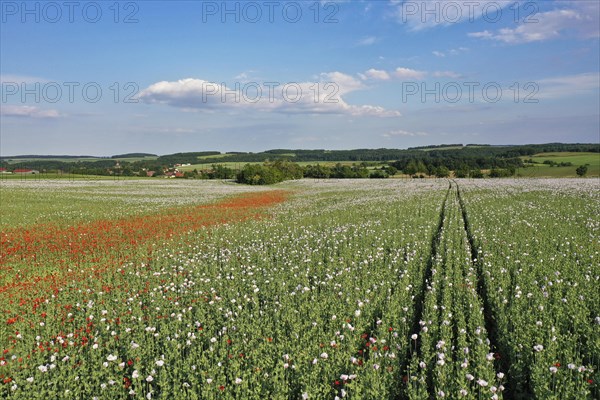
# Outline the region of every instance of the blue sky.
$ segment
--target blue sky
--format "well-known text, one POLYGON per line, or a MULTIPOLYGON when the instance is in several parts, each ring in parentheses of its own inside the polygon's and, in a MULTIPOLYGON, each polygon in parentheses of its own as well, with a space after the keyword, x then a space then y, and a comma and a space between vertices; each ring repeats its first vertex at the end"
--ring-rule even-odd
POLYGON ((457 143, 516 144, 554 142, 600 142, 599 63, 600 2, 596 0, 519 2, 509 1, 218 1, 28 2, 0 0, 0 52, 1 107, 0 120, 0 154, 76 154, 109 155, 128 152, 169 153, 183 151, 258 151, 275 148, 403 148, 428 144, 457 143))

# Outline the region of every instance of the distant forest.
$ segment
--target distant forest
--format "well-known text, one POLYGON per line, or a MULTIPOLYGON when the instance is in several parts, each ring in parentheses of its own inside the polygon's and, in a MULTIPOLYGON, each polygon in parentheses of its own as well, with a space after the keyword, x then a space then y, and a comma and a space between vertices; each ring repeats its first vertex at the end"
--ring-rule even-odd
MULTIPOLYGON (((178 165, 187 164, 196 165, 198 170, 214 171, 213 165, 224 163, 260 163, 282 161, 287 161, 296 163, 347 162, 387 166, 411 175, 420 174, 435 175, 446 170, 463 172, 475 170, 505 169, 510 171, 524 166, 521 157, 547 152, 600 152, 600 144, 576 144, 550 143, 546 144, 500 146, 451 144, 402 149, 309 150, 275 149, 257 153, 233 152, 224 154, 214 151, 180 153, 158 156, 146 153, 131 153, 102 158, 78 156, 42 156, 36 155, 3 157, 0 161, 0 166, 8 171, 19 169, 33 169, 43 172, 57 172, 93 175, 111 175, 116 174, 128 176, 145 175, 147 171, 155 171, 158 176, 178 165), (78 158, 96 158, 93 160, 68 160, 78 158)), ((314 174, 314 169, 305 168, 305 176, 314 174)), ((220 176, 214 173, 210 176, 220 176)))

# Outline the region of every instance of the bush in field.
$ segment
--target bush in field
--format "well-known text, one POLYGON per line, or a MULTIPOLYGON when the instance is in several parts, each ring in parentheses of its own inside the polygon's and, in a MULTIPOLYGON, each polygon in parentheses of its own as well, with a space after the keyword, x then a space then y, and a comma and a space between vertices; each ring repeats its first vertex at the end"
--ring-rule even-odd
MULTIPOLYGON (((319 165, 310 165, 304 168, 304 177, 309 178, 324 179, 328 178, 343 179, 367 178, 372 177, 371 174, 364 163, 360 164, 346 165, 339 163, 332 167, 319 165)), ((387 176, 390 173, 383 170, 378 171, 378 173, 383 174, 387 176)), ((372 176, 376 178, 380 176, 372 176)))
POLYGON ((514 175, 515 171, 514 169, 510 168, 505 169, 493 168, 490 172, 489 177, 492 178, 496 178, 509 177, 514 175))
POLYGON ((305 167, 304 172, 304 177, 309 178, 323 179, 330 178, 332 174, 332 168, 318 164, 316 165, 309 165, 305 167))
POLYGON ((436 168, 435 175, 439 178, 445 178, 449 176, 450 174, 450 172, 447 167, 443 166, 439 166, 441 167, 436 168))
POLYGON ((484 176, 480 169, 474 169, 476 170, 472 170, 470 173, 471 178, 480 179, 484 178, 484 176))
POLYGON ((398 171, 395 167, 391 166, 388 166, 384 168, 387 172, 389 176, 393 176, 397 174, 398 172, 398 171))
POLYGON ((369 172, 365 165, 354 165, 350 166, 337 163, 333 169, 332 177, 340 179, 355 178, 366 178, 369 176, 369 172))
POLYGON ((235 177, 235 171, 232 169, 219 164, 212 166, 212 169, 208 174, 209 179, 231 179, 235 177))
POLYGON ((415 161, 413 160, 411 160, 406 166, 403 170, 404 173, 411 176, 415 175, 417 172, 417 165, 415 161))
POLYGON ((458 178, 467 178, 469 175, 469 169, 468 165, 464 164, 461 164, 455 171, 455 176, 458 178))
POLYGON ((369 178, 374 179, 384 179, 389 177, 388 173, 384 170, 376 170, 372 172, 371 172, 369 176, 369 178))
POLYGON ((276 183, 284 180, 283 175, 277 169, 264 165, 253 165, 247 164, 237 175, 236 179, 238 183, 241 183, 253 185, 267 185, 276 183))
POLYGON ((581 177, 583 177, 587 174, 588 170, 588 169, 587 165, 581 165, 583 166, 579 166, 576 170, 576 174, 581 177))
POLYGON ((303 177, 302 168, 297 164, 282 160, 271 163, 266 163, 262 165, 255 165, 247 164, 237 175, 236 179, 238 183, 241 183, 253 185, 269 185, 287 180, 300 179, 303 177))
POLYGON ((280 171, 283 175, 285 180, 289 180, 302 179, 303 177, 303 170, 298 164, 294 163, 284 160, 278 160, 268 165, 280 171))

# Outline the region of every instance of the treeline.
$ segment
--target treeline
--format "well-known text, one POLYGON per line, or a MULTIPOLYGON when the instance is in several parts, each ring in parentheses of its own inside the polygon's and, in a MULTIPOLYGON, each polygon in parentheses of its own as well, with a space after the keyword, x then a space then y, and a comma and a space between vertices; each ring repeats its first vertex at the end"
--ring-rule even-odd
POLYGON ((125 154, 114 155, 109 158, 115 159, 126 158, 135 158, 154 157, 158 157, 158 155, 149 153, 127 153, 125 154))
POLYGON ((398 173, 396 169, 390 166, 382 166, 373 170, 369 169, 366 163, 347 165, 337 164, 332 166, 320 165, 310 165, 303 167, 298 164, 285 160, 278 160, 273 162, 247 164, 239 171, 218 164, 212 165, 211 169, 195 170, 186 172, 179 178, 196 179, 234 179, 239 183, 254 185, 268 185, 288 180, 307 178, 325 179, 332 178, 336 179, 387 178, 398 173))
POLYGON ((246 164, 241 171, 237 173, 236 180, 239 183, 254 185, 265 185, 272 184, 288 180, 307 178, 326 179, 330 178, 337 179, 359 179, 370 178, 375 179, 386 178, 397 173, 396 169, 390 166, 383 166, 379 169, 369 170, 365 163, 348 165, 342 165, 340 162, 333 166, 317 165, 311 165, 304 167, 292 162, 285 160, 278 160, 278 161, 261 164, 246 164))
MULTIPOLYGON (((535 145, 510 146, 470 145, 455 144, 423 147, 403 150, 395 149, 317 150, 303 150, 275 149, 259 153, 230 152, 225 154, 215 151, 180 153, 160 156, 155 159, 148 157, 153 155, 146 153, 132 153, 95 160, 59 161, 51 159, 58 156, 29 156, 7 157, 0 159, 0 166, 9 170, 28 168, 46 172, 61 171, 67 173, 98 175, 145 175, 147 171, 154 171, 158 176, 179 164, 206 164, 208 169, 210 165, 226 162, 247 163, 272 163, 278 161, 319 163, 320 162, 385 163, 400 171, 405 171, 409 175, 443 176, 446 169, 462 175, 470 176, 478 170, 511 171, 524 166, 522 157, 544 152, 600 152, 600 144, 573 144, 551 143, 535 145), (115 159, 128 157, 147 158, 136 161, 121 160, 118 166, 115 159), (20 158, 37 158, 38 159, 7 163, 20 158)), ((358 168, 347 170, 341 163, 339 167, 316 166, 304 171, 305 176, 322 178, 353 175, 363 178, 364 169, 358 168)), ((204 171, 193 175, 208 176, 208 172, 204 171)))
MULTIPOLYGON (((218 164, 213 165, 210 169, 188 171, 176 177, 187 179, 234 179, 239 183, 253 185, 269 185, 288 180, 293 180, 305 178, 324 179, 384 179, 396 175, 400 172, 413 178, 424 178, 429 177, 446 178, 452 175, 451 171, 445 166, 434 167, 428 166, 421 162, 411 162, 402 171, 389 164, 375 166, 371 163, 347 164, 338 163, 334 165, 323 165, 319 164, 303 166, 286 160, 278 160, 271 162, 246 164, 241 170, 237 171, 231 168, 218 164)), ((454 171, 454 176, 460 178, 483 178, 485 174, 479 169, 466 168, 454 171)), ((512 168, 495 168, 490 170, 488 177, 493 178, 515 176, 516 170, 512 168)))
POLYGON ((147 160, 133 162, 121 161, 117 165, 117 160, 109 158, 92 161, 77 161, 69 162, 65 161, 47 160, 42 159, 12 163, 4 161, 0 161, 0 167, 5 168, 9 171, 13 171, 16 169, 32 169, 37 170, 43 173, 60 173, 107 176, 114 175, 131 176, 140 175, 148 170, 152 170, 160 172, 169 168, 167 164, 160 164, 153 160, 147 160))
POLYGON ((524 166, 522 159, 518 157, 484 157, 473 154, 465 154, 461 157, 450 155, 441 155, 434 152, 426 152, 426 153, 404 158, 390 163, 394 167, 399 170, 405 171, 408 175, 413 175, 417 172, 429 175, 435 175, 437 169, 444 167, 452 171, 462 170, 485 169, 505 169, 509 168, 516 169, 524 166))
MULTIPOLYGON (((224 157, 206 157, 194 162, 210 164, 217 162, 263 162, 284 159, 296 162, 330 162, 343 161, 360 162, 367 161, 378 162, 393 161, 407 162, 413 159, 434 160, 443 160, 441 163, 451 168, 463 160, 474 168, 492 168, 496 165, 487 159, 508 159, 532 155, 543 152, 600 152, 600 144, 573 144, 551 143, 550 144, 511 146, 470 145, 464 146, 460 144, 437 146, 430 146, 403 150, 399 149, 384 149, 328 150, 304 150, 276 149, 258 153, 229 153, 224 157)), ((499 168, 501 163, 496 163, 499 168)))
MULTIPOLYGON (((432 145, 413 147, 409 147, 408 150, 412 150, 429 149, 443 148, 454 147, 462 147, 466 145, 460 144, 441 144, 439 145, 432 145)), ((465 146, 469 146, 471 145, 467 145, 465 146)))
MULTIPOLYGON (((205 151, 203 152, 177 153, 158 157, 155 163, 161 165, 189 164, 198 164, 204 162, 200 157, 216 156, 220 156, 222 153, 215 151, 205 151)), ((214 160, 207 164, 211 164, 215 162, 214 160)))

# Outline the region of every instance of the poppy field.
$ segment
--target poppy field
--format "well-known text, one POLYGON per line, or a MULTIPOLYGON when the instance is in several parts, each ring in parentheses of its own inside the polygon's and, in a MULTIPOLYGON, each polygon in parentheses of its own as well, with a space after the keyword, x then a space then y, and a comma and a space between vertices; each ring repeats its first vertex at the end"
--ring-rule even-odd
POLYGON ((261 188, 206 181, 106 181, 89 183, 60 181, 0 182, 0 399, 418 399, 441 398, 490 399, 592 399, 600 397, 600 195, 598 180, 425 180, 302 180, 261 188))

